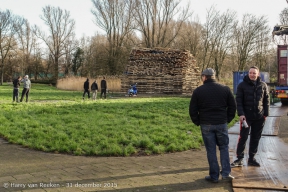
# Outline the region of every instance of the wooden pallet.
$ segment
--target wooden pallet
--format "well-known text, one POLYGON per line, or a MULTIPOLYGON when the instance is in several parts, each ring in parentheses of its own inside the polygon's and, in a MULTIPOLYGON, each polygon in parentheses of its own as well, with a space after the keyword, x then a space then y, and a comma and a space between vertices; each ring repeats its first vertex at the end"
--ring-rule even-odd
POLYGON ((173 49, 157 48, 152 49, 146 48, 140 49, 141 48, 131 50, 129 62, 127 66, 126 73, 121 80, 121 90, 124 92, 128 90, 131 84, 137 83, 138 93, 155 93, 178 94, 184 94, 188 93, 191 94, 195 88, 199 85, 200 81, 200 73, 199 69, 196 65, 196 61, 190 52, 186 50, 173 49))

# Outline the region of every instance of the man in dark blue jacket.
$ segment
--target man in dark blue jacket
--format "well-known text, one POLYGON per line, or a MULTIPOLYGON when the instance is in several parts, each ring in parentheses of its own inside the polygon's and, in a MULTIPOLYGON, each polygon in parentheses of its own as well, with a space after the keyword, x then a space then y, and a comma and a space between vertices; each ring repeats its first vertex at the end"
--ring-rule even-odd
POLYGON ((220 173, 222 175, 222 179, 227 180, 232 180, 234 177, 230 173, 231 171, 229 155, 229 143, 228 130, 227 123, 231 122, 235 116, 236 110, 236 103, 233 95, 229 87, 220 84, 216 82, 215 77, 215 73, 212 68, 208 68, 202 72, 202 76, 201 77, 204 84, 194 90, 191 98, 189 112, 192 122, 198 126, 200 125, 203 139, 206 148, 208 161, 209 165, 209 176, 204 177, 206 180, 212 182, 217 183, 219 178, 220 173), (218 146, 220 151, 220 159, 222 171, 220 172, 219 166, 216 153, 216 146, 218 146))
POLYGON ((236 154, 237 154, 237 159, 230 165, 233 167, 243 166, 244 153, 246 142, 250 132, 249 154, 248 165, 253 166, 260 166, 260 163, 257 162, 255 158, 254 158, 257 152, 259 143, 265 122, 266 117, 269 116, 269 107, 270 103, 269 92, 267 86, 265 82, 261 81, 259 69, 255 65, 249 69, 249 73, 244 77, 243 82, 240 83, 237 88, 236 98, 237 106, 237 110, 240 122, 242 124, 244 120, 247 122, 248 126, 247 128, 240 126, 240 136, 238 142, 236 154))

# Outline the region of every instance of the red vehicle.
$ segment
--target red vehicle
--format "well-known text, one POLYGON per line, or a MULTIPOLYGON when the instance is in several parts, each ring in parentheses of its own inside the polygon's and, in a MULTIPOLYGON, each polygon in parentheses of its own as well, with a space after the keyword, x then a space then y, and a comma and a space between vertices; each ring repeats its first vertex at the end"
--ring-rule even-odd
POLYGON ((276 95, 281 101, 281 103, 287 105, 288 103, 288 62, 288 45, 278 45, 277 51, 278 67, 278 80, 276 88, 276 95))

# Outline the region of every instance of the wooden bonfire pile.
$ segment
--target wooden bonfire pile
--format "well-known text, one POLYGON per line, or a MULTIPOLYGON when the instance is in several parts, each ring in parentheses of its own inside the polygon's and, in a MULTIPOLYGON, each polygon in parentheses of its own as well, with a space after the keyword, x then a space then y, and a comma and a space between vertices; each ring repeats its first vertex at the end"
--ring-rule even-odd
POLYGON ((146 48, 142 49, 133 49, 130 54, 130 58, 128 63, 126 72, 121 81, 121 90, 126 93, 132 84, 137 83, 138 93, 180 94, 191 94, 195 88, 199 85, 199 79, 200 71, 196 66, 196 62, 193 56, 188 51, 184 50, 173 49, 155 48, 152 49, 146 48))

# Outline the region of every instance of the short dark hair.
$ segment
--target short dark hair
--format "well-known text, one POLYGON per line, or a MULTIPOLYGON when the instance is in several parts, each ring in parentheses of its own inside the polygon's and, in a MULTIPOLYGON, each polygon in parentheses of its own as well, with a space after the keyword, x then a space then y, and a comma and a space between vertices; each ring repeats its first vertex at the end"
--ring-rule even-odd
POLYGON ((250 69, 252 68, 258 70, 258 73, 260 71, 258 67, 256 66, 251 66, 250 69))

